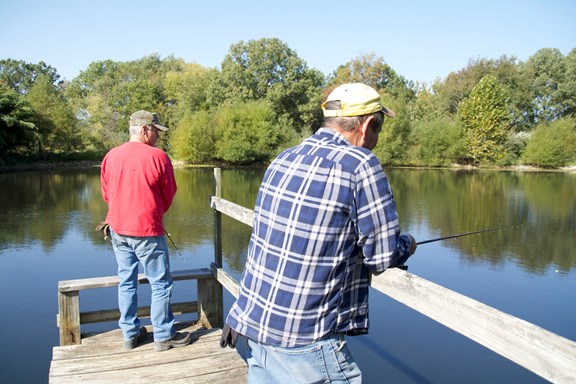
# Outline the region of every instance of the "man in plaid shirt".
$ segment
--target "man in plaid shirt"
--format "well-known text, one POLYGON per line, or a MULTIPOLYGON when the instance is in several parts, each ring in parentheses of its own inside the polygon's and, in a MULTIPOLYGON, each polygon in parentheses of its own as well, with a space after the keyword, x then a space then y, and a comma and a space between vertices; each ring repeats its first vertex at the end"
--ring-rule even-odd
POLYGON ((286 150, 277 157, 267 169, 256 200, 253 228, 238 298, 230 310, 223 332, 222 346, 235 346, 238 333, 246 338, 249 383, 361 383, 361 373, 346 345, 345 336, 368 333, 368 290, 370 273, 380 273, 388 268, 403 264, 416 250, 416 242, 410 234, 401 235, 393 194, 382 166, 371 150, 376 146, 385 116, 394 117, 395 113, 381 105, 380 95, 373 89, 358 82, 337 87, 323 104, 324 127, 295 147, 286 150))

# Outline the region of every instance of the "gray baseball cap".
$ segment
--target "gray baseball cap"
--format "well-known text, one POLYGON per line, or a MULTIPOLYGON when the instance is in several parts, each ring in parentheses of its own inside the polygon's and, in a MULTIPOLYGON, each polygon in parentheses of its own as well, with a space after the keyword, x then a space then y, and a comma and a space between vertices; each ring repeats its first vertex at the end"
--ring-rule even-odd
POLYGON ((160 124, 158 116, 156 113, 141 110, 132 114, 130 118, 130 126, 154 125, 158 129, 167 132, 168 128, 160 124))

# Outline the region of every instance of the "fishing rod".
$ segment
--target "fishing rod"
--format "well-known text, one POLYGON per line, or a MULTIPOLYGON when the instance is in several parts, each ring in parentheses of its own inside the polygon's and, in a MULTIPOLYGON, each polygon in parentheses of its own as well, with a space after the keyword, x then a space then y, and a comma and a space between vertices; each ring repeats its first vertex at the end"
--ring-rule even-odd
MULTIPOLYGON (((442 237, 425 240, 416 242, 417 245, 420 245, 439 241, 449 239, 461 237, 471 235, 487 232, 503 230, 507 230, 515 227, 505 227, 485 229, 477 231, 463 233, 442 237)), ((408 265, 398 265, 395 267, 403 270, 408 270, 408 265)))
POLYGON ((512 228, 514 227, 502 227, 500 228, 495 228, 485 229, 477 231, 469 232, 442 237, 425 240, 417 242, 416 244, 419 245, 435 242, 443 240, 461 237, 471 235, 487 232, 503 230, 507 230, 512 228))
POLYGON ((185 261, 185 260, 182 254, 176 245, 169 233, 168 233, 165 228, 164 231, 167 236, 178 253, 183 261, 185 261))

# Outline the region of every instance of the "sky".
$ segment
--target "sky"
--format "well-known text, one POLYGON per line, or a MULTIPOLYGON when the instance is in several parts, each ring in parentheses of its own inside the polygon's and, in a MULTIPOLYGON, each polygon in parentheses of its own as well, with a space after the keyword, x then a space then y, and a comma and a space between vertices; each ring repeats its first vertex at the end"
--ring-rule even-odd
POLYGON ((398 74, 411 81, 429 84, 467 66, 469 61, 482 58, 496 59, 504 55, 525 61, 542 48, 557 48, 564 56, 576 47, 576 0, 409 0, 353 1, 293 0, 289 1, 223 0, 138 0, 0 0, 0 59, 13 59, 33 63, 42 61, 55 68, 62 78, 71 80, 95 61, 110 60, 123 62, 137 60, 153 53, 165 58, 171 55, 187 62, 218 68, 233 44, 266 38, 278 38, 297 54, 307 65, 328 75, 340 66, 365 54, 374 54, 384 60, 398 74))

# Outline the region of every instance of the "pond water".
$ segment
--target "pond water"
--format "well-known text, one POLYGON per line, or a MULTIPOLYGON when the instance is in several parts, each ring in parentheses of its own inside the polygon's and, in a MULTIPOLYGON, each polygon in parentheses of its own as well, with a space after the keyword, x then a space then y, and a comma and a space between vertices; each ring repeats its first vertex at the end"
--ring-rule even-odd
MULTIPOLYGON (((389 169, 387 173, 395 195, 402 228, 420 240, 489 228, 507 229, 421 245, 407 264, 410 272, 575 341, 576 339, 576 173, 389 169)), ((56 324, 58 280, 116 275, 116 265, 111 246, 93 229, 105 217, 106 207, 100 195, 99 168, 10 173, 0 175, 0 306, 4 321, 0 346, 0 383, 46 383, 53 347, 60 343, 56 324)), ((364 374, 364 383, 542 383, 546 381, 536 375, 378 292, 372 290, 370 298, 370 335, 349 338, 350 347, 364 374)), ((213 169, 176 169, 178 192, 173 206, 165 217, 165 225, 182 255, 171 246, 173 271, 207 266, 213 259, 213 212, 209 207, 209 198, 213 191, 213 169)), ((223 169, 222 174, 222 197, 252 209, 264 169, 223 169)), ((245 260, 250 228, 224 217, 224 268, 238 280, 245 260)), ((102 289, 82 292, 80 300, 82 311, 116 307, 116 289, 102 289)), ((174 289, 174 302, 195 300, 194 282, 176 282, 174 289)), ((82 326, 87 331, 117 328, 115 323, 82 326)), ((147 288, 143 285, 140 304, 146 306, 147 288)), ((225 294, 225 312, 234 298, 225 294)))

